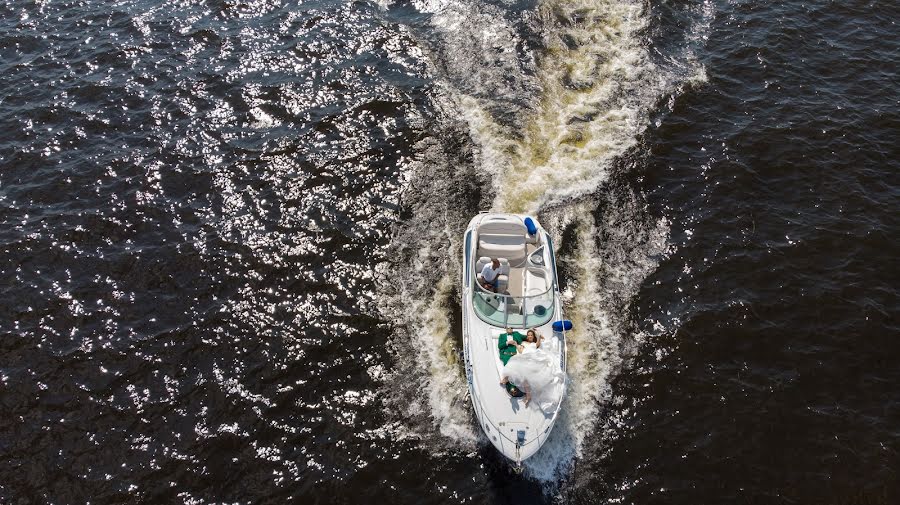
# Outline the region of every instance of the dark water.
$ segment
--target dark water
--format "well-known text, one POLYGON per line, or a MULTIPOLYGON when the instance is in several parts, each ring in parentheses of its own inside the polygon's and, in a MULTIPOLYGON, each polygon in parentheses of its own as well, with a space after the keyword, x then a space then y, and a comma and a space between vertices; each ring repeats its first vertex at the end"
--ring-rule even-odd
POLYGON ((900 10, 894 2, 608 1, 536 1, 273 2, 7 2, 0 7, 0 425, 0 501, 7 503, 371 503, 794 503, 887 504, 900 502, 900 350, 898 324, 898 175, 900 10), (473 213, 488 209, 535 212, 558 240, 566 309, 579 328, 571 341, 570 394, 551 440, 517 477, 482 438, 472 419, 460 364, 457 292, 459 234, 473 213))

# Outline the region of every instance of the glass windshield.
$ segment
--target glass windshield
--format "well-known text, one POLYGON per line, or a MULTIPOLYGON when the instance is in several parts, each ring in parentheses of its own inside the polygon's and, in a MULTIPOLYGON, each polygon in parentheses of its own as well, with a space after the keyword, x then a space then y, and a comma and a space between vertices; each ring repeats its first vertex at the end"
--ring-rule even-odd
POLYGON ((508 327, 519 328, 529 328, 546 324, 553 316, 554 297, 552 288, 540 294, 526 297, 517 297, 489 292, 484 289, 476 282, 473 303, 480 318, 489 324, 502 328, 508 327))

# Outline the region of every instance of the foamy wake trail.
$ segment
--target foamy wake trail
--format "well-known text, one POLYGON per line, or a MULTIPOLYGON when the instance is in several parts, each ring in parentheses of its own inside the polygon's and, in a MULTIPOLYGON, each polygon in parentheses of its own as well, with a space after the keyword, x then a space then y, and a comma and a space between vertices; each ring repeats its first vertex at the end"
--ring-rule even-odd
POLYGON ((496 194, 494 209, 510 212, 538 213, 544 206, 593 192, 609 175, 610 162, 633 146, 648 123, 648 111, 668 88, 671 78, 655 67, 642 44, 640 35, 647 23, 643 2, 594 0, 561 1, 549 0, 540 5, 539 15, 544 27, 545 51, 538 59, 538 76, 542 93, 527 123, 521 131, 512 131, 494 121, 477 98, 461 97, 462 108, 470 125, 472 136, 481 147, 482 165, 492 173, 496 194))
POLYGON ((450 309, 445 302, 453 292, 453 279, 446 275, 438 281, 434 297, 409 307, 421 315, 416 321, 424 334, 421 339, 418 358, 421 362, 430 364, 431 369, 429 375, 431 379, 425 389, 425 396, 430 412, 439 414, 435 418, 437 428, 442 435, 465 445, 472 445, 476 440, 475 432, 470 422, 470 417, 466 411, 465 384, 458 372, 459 364, 458 354, 455 350, 448 314, 450 309))
POLYGON ((430 14, 431 31, 424 35, 434 48, 431 54, 432 63, 453 89, 452 94, 474 97, 497 118, 507 123, 518 124, 518 119, 528 113, 524 108, 540 90, 535 78, 534 62, 531 53, 525 50, 520 30, 526 29, 532 16, 528 13, 510 19, 504 11, 497 6, 475 0, 414 0, 414 4, 421 12, 430 14))
POLYGON ((494 211, 536 214, 556 240, 560 270, 567 274, 564 311, 576 326, 569 336, 568 373, 571 387, 550 441, 525 464, 528 475, 552 485, 564 478, 589 438, 598 430, 598 408, 610 398, 610 381, 636 344, 626 319, 630 302, 667 247, 668 222, 648 216, 640 197, 625 186, 610 180, 617 160, 634 148, 649 124, 651 113, 663 97, 674 94, 683 81, 703 79, 702 67, 688 60, 662 69, 653 62, 644 41, 649 15, 645 2, 636 0, 545 0, 537 9, 544 49, 535 58, 533 77, 507 58, 515 43, 503 40, 516 34, 498 16, 472 15, 472 2, 422 1, 420 5, 434 10, 433 25, 443 46, 434 49, 445 60, 457 60, 472 44, 483 50, 475 60, 493 62, 495 67, 478 74, 477 82, 457 74, 472 66, 445 63, 453 107, 460 112, 471 139, 474 161, 466 174, 452 160, 442 165, 444 174, 429 172, 417 181, 431 188, 443 176, 446 184, 483 181, 494 193, 483 195, 480 209, 454 204, 454 199, 442 199, 444 207, 424 202, 397 241, 412 239, 426 256, 441 258, 429 264, 438 274, 421 280, 437 288, 417 288, 405 296, 424 296, 426 300, 403 324, 422 364, 424 381, 433 386, 427 395, 431 421, 443 435, 468 448, 482 438, 465 399, 466 381, 453 348, 456 340, 449 322, 449 300, 459 294, 454 288, 459 278, 459 238, 472 213, 490 206, 494 211), (502 81, 512 79, 525 97, 533 78, 538 82, 536 97, 516 122, 497 116, 498 103, 486 90, 502 87, 502 81), (443 242, 412 237, 414 230, 433 225, 436 212, 448 236, 443 242), (433 332, 416 333, 408 328, 434 328, 433 332))

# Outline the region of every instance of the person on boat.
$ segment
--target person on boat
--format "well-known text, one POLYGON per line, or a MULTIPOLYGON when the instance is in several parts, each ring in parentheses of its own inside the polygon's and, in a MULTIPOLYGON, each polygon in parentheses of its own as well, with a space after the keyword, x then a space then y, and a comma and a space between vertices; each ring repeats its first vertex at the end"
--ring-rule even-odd
POLYGON ((508 362, 510 358, 518 353, 518 348, 523 342, 525 337, 521 333, 514 331, 511 327, 507 327, 505 333, 501 334, 498 339, 499 356, 504 365, 508 362))
POLYGON ((544 339, 542 335, 537 334, 535 329, 529 329, 527 332, 524 340, 517 349, 519 354, 524 354, 534 352, 541 347, 541 344, 544 339))
POLYGON ((501 271, 499 259, 495 258, 491 258, 491 263, 485 264, 478 276, 478 280, 483 288, 492 292, 497 292, 499 285, 499 276, 501 271))

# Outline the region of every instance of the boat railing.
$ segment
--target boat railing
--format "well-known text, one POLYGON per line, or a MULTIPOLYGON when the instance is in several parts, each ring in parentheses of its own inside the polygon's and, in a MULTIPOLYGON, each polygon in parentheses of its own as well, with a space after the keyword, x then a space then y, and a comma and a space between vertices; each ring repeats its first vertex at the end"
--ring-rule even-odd
POLYGON ((473 302, 476 312, 482 320, 494 326, 521 328, 540 326, 549 322, 553 316, 555 307, 554 291, 552 286, 540 294, 525 296, 515 296, 487 291, 479 283, 475 283, 474 298, 473 302))

